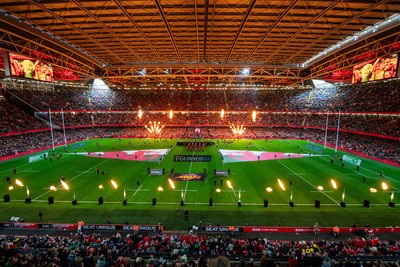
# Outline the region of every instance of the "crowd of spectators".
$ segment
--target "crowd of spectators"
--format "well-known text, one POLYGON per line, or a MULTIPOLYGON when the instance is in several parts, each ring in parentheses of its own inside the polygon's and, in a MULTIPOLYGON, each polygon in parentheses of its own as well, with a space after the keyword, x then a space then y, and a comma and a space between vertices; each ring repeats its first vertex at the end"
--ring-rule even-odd
POLYGON ((170 110, 183 111, 217 111, 223 109, 234 111, 292 111, 296 112, 313 111, 370 112, 400 112, 400 105, 398 99, 400 81, 396 79, 388 81, 335 87, 328 87, 311 89, 273 90, 241 90, 237 89, 213 90, 159 89, 116 90, 112 89, 106 90, 66 88, 58 85, 54 89, 38 90, 33 88, 15 89, 9 88, 5 91, 14 94, 41 110, 81 110, 102 110, 129 111, 141 109, 148 111, 170 110))
POLYGON ((0 134, 15 132, 20 132, 28 130, 35 129, 44 128, 46 125, 32 117, 32 115, 27 113, 11 103, 4 100, 0 101, 0 112, 1 116, 0 125, 0 134))
POLYGON ((348 85, 341 87, 333 104, 333 108, 345 111, 354 112, 366 111, 364 112, 400 112, 400 104, 398 100, 400 86, 399 88, 400 80, 392 80, 390 81, 378 82, 363 84, 348 85))
MULTIPOLYGON (((78 88, 74 89, 57 86, 43 90, 35 88, 6 88, 6 95, 10 93, 16 95, 36 108, 43 111, 36 114, 41 120, 17 107, 17 103, 4 100, 0 101, 0 109, 4 118, 0 123, 0 142, 1 146, 0 157, 51 145, 47 125, 42 121, 49 121, 48 107, 52 109, 52 122, 62 128, 63 120, 68 133, 67 137, 69 141, 98 136, 154 137, 152 133, 148 132, 144 126, 156 121, 166 126, 161 134, 163 137, 194 138, 194 127, 201 128, 202 138, 237 138, 228 127, 234 125, 238 126, 243 124, 247 131, 240 138, 265 138, 271 136, 278 138, 299 138, 317 141, 322 141, 321 130, 325 129, 326 121, 326 111, 341 111, 340 129, 345 132, 339 142, 340 146, 376 157, 398 161, 399 152, 396 145, 384 139, 367 137, 376 134, 388 137, 393 140, 400 137, 400 123, 398 93, 399 79, 385 82, 326 88, 282 90, 227 90, 179 90, 175 89, 133 90, 93 90, 78 88), (253 109, 258 111, 255 121, 252 116, 253 109), (225 109, 225 117, 221 117, 220 109, 225 109), (143 116, 139 118, 138 109, 143 110, 143 116), (173 118, 169 118, 169 110, 173 110, 173 118), (65 111, 62 115, 59 111, 62 107, 65 111), (378 112, 393 112, 387 115, 378 112)), ((331 133, 337 126, 338 113, 329 113, 328 127, 331 133)), ((55 144, 63 143, 63 135, 55 129, 55 144)))
MULTIPOLYGON (((220 126, 240 123, 247 125, 279 125, 325 127, 325 114, 315 112, 337 111, 342 110, 342 128, 346 130, 379 134, 399 137, 399 101, 397 101, 399 80, 393 81, 349 86, 308 89, 278 90, 161 90, 88 90, 57 87, 53 89, 41 90, 30 89, 7 89, 7 92, 16 95, 43 111, 41 117, 48 119, 48 108, 56 112, 62 109, 66 111, 64 115, 65 125, 69 126, 84 125, 141 125, 156 120, 166 125, 197 125, 202 126, 207 125, 220 126), (253 123, 252 110, 257 110, 257 120, 253 123), (219 111, 223 109, 226 111, 225 119, 221 119, 219 111), (174 118, 169 120, 169 109, 174 111, 174 118), (138 112, 140 108, 143 112, 143 118, 138 118, 138 112), (392 112, 392 114, 375 114, 380 112, 392 112), (344 112, 356 112, 361 114, 349 114, 344 112)), ((8 110, 8 118, 3 123, 8 127, 2 127, 8 131, 19 131, 29 127, 36 120, 31 120, 29 124, 25 123, 28 119, 13 121, 13 114, 19 114, 23 117, 23 112, 12 110, 16 108, 2 103, 2 109, 8 110)), ((61 118, 60 113, 55 113, 53 117, 55 124, 61 124, 61 118)), ((336 124, 337 116, 331 114, 330 125, 336 124)), ((32 128, 44 127, 38 121, 32 128)))
POLYGON ((0 266, 130 266, 140 267, 149 266, 172 266, 209 267, 250 266, 259 266, 263 267, 276 266, 371 266, 381 258, 389 259, 384 266, 399 266, 397 260, 399 256, 400 241, 382 241, 378 238, 352 237, 341 240, 332 240, 316 239, 312 241, 275 241, 259 236, 211 236, 193 233, 187 234, 172 234, 162 233, 144 234, 133 232, 123 236, 118 232, 111 237, 104 237, 99 234, 89 233, 71 234, 67 236, 43 236, 39 235, 21 236, 6 236, 0 237, 0 266), (219 257, 224 257, 225 265, 216 265, 212 261, 219 257), (372 256, 376 258, 369 264, 368 256, 372 256))
MULTIPOLYGON (((51 135, 50 130, 42 132, 25 134, 0 137, 0 157, 11 155, 16 155, 26 151, 29 151, 42 148, 52 148, 51 135)), ((72 141, 85 140, 83 139, 98 137, 111 137, 117 134, 121 130, 117 128, 92 128, 88 129, 66 130, 66 138, 67 142, 72 141)), ((54 145, 64 145, 64 137, 62 131, 53 131, 54 145)))
MULTIPOLYGON (((166 126, 199 126, 228 127, 233 124, 238 125, 242 124, 248 127, 261 126, 267 126, 282 127, 286 126, 297 127, 326 128, 326 114, 314 113, 289 113, 285 112, 275 113, 271 112, 267 113, 258 113, 254 122, 250 113, 246 112, 226 113, 222 119, 219 112, 184 112, 175 112, 172 119, 169 118, 169 112, 158 112, 144 113, 140 120, 136 112, 68 112, 63 114, 65 126, 69 127, 86 125, 87 126, 140 126, 147 125, 151 122, 157 121, 166 126)), ((400 116, 394 116, 386 114, 341 114, 340 123, 340 128, 344 130, 384 135, 395 137, 400 137, 400 116)), ((330 114, 328 117, 328 128, 337 128, 338 118, 338 114, 330 114)), ((62 115, 58 111, 52 114, 52 119, 55 124, 62 126, 62 115)), ((49 120, 48 112, 42 112, 38 115, 45 120, 49 120)))

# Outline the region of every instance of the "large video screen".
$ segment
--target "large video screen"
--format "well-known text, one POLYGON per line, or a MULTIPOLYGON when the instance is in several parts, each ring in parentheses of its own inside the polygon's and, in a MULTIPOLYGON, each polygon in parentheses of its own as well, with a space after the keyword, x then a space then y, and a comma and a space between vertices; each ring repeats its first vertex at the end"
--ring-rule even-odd
POLYGON ((397 70, 398 62, 398 54, 393 54, 393 55, 382 57, 362 63, 354 67, 353 69, 352 84, 356 83, 372 81, 390 78, 395 78, 397 70))
POLYGON ((10 60, 11 74, 12 76, 28 78, 35 79, 43 81, 52 82, 54 81, 53 70, 51 65, 29 57, 12 53, 9 53, 10 60))

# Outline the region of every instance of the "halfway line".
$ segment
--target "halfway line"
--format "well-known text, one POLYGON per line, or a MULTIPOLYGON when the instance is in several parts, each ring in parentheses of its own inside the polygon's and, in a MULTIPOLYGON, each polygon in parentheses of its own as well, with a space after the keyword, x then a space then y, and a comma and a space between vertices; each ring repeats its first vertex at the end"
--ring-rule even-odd
MULTIPOLYGON (((187 180, 184 193, 182 197, 183 197, 183 201, 185 200, 186 196, 187 189, 188 187, 188 182, 187 180)), ((192 158, 190 165, 189 172, 190 174, 192 166, 193 162, 193 159, 192 158)), ((194 156, 194 152, 193 150, 192 157, 194 156)))

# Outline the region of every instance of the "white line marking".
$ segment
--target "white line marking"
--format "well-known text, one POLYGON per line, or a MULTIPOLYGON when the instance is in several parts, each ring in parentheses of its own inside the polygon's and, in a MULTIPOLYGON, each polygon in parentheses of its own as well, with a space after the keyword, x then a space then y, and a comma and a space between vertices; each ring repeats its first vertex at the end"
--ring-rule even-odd
POLYGON ((52 191, 54 192, 60 190, 69 191, 67 190, 62 187, 60 188, 58 188, 58 189, 54 191, 55 190, 50 190, 50 188, 43 188, 41 189, 52 191))
MULTIPOLYGON (((371 178, 368 176, 359 174, 357 175, 364 176, 367 178, 371 178)), ((357 173, 355 170, 354 173, 357 173)))
MULTIPOLYGON (((185 193, 187 191, 196 192, 199 190, 185 190, 185 193)), ((178 190, 176 189, 173 191, 178 192, 182 192, 182 190, 178 190)))
POLYGON ((143 185, 140 185, 140 186, 136 191, 129 199, 135 196, 139 191, 143 185))
POLYGON ((188 182, 187 180, 186 184, 183 196, 183 200, 185 200, 186 196, 186 192, 188 191, 187 187, 188 189, 188 182))
MULTIPOLYGON (((367 159, 361 156, 359 156, 366 160, 370 160, 371 161, 375 164, 375 163, 379 163, 380 165, 384 165, 385 167, 389 167, 397 169, 397 167, 387 164, 377 161, 371 159, 367 159)), ((361 167, 360 169, 360 173, 362 170, 366 170, 368 171, 376 174, 379 175, 379 173, 366 168, 361 167)), ((384 176, 397 182, 398 182, 398 180, 394 178, 388 176, 384 176)), ((330 162, 330 160, 322 158, 322 159, 328 162, 330 162)), ((350 152, 346 152, 342 151, 340 152, 351 154, 350 152)), ((290 143, 292 142, 285 141, 285 142, 290 143)), ((328 148, 332 150, 332 148, 326 147, 328 148)), ((300 145, 303 147, 306 147, 302 145, 300 145)), ((329 156, 328 154, 327 156, 329 156)))
MULTIPOLYGON (((191 170, 193 164, 193 160, 191 160, 190 164, 189 172, 190 174, 191 170)), ((192 158, 194 155, 194 151, 192 154, 192 158)))
POLYGON ((148 189, 143 189, 137 188, 139 189, 126 189, 126 191, 151 191, 148 189))
MULTIPOLYGON (((386 167, 392 167, 397 168, 391 165, 385 164, 378 161, 373 160, 369 160, 371 161, 375 164, 376 163, 378 163, 385 166, 386 167)), ((379 175, 379 173, 373 171, 366 168, 362 168, 362 166, 359 172, 362 176, 361 171, 365 170, 379 175)), ((392 178, 388 176, 384 176, 396 182, 398 182, 398 180, 394 178, 392 178)), ((330 162, 331 161, 322 157, 320 158, 328 162, 330 162)), ((367 177, 368 178, 373 178, 371 179, 377 180, 377 179, 373 177, 369 177, 365 175, 363 175, 367 177)), ((397 188, 392 186, 393 189, 398 190, 400 190, 397 188)), ((292 143, 286 140, 285 141, 285 142, 290 144, 292 143)), ((301 146, 301 147, 306 148, 306 146, 302 145, 301 146)), ((331 148, 327 147, 328 148, 332 150, 331 148)), ((343 152, 343 151, 341 152, 346 153, 348 152, 343 152)), ((364 157, 361 158, 365 159, 364 157)), ((350 152, 349 154, 351 154, 350 152)), ((328 154, 327 156, 329 156, 328 154)))
MULTIPOLYGON (((379 181, 381 179, 387 179, 385 178, 392 180, 396 182, 398 182, 398 180, 394 178, 387 176, 384 175, 383 177, 379 177, 378 180, 379 181)), ((363 170, 366 170, 372 173, 374 173, 378 175, 380 174, 380 173, 370 170, 366 168, 363 168, 363 170)), ((396 187, 395 189, 397 190, 396 187)))
MULTIPOLYGON (((11 172, 15 169, 14 168, 10 168, 10 169, 0 171, 0 173, 11 172)), ((15 168, 18 172, 18 168, 19 168, 29 165, 29 163, 15 167, 15 168)), ((3 161, 5 162, 9 161, 7 160, 8 161, 3 161)))
MULTIPOLYGON (((215 203, 214 201, 213 205, 218 206, 237 206, 237 202, 225 203, 227 202, 221 203, 215 203)), ((207 206, 210 204, 207 202, 189 202, 184 204, 193 205, 203 205, 207 206)), ((179 205, 179 202, 158 202, 157 200, 157 205, 179 205)), ((299 206, 308 206, 312 207, 316 204, 312 203, 294 203, 294 207, 299 206)), ((244 202, 246 203, 242 203, 242 207, 245 206, 262 206, 262 203, 248 203, 244 202)), ((269 203, 269 206, 289 206, 289 203, 269 203)), ((363 207, 363 203, 357 204, 359 203, 346 203, 346 206, 359 207, 363 207)), ((90 201, 78 200, 78 205, 79 203, 90 204, 95 204, 99 201, 90 201)), ((143 204, 152 205, 152 201, 142 202, 127 202, 130 204, 143 204)), ((104 202, 104 204, 122 204, 122 201, 110 201, 108 202, 104 202)), ((379 207, 388 206, 387 204, 370 204, 370 207, 379 207)), ((71 200, 55 200, 55 203, 71 203, 71 200)), ((337 206, 337 204, 324 204, 322 203, 319 205, 328 207, 331 206, 337 206)), ((35 200, 35 202, 46 203, 49 201, 47 200, 35 200)), ((26 200, 13 200, 12 201, 19 202, 23 202, 26 200)))
MULTIPOLYGON (((108 159, 88 169, 89 170, 87 171, 92 170, 97 167, 109 161, 111 159, 108 159)), ((41 197, 45 195, 50 192, 51 192, 53 191, 49 190, 48 191, 40 195, 32 200, 32 201, 36 201, 37 200, 41 197)), ((79 174, 68 180, 66 181, 68 182, 73 180, 77 178, 83 174, 82 172, 81 174, 79 174)), ((62 186, 57 186, 60 187, 62 186)))
MULTIPOLYGON (((186 197, 186 194, 188 186, 188 182, 187 180, 184 193, 183 193, 183 189, 182 192, 183 194, 182 199, 184 201, 186 197)), ((192 164, 193 164, 193 160, 191 160, 189 171, 189 173, 191 172, 192 164)), ((193 150, 192 157, 194 156, 194 152, 193 150)))
MULTIPOLYGON (((26 164, 20 165, 9 169, 0 171, 0 173, 3 173, 11 171, 12 172, 14 168, 17 170, 17 174, 18 173, 18 169, 25 166, 29 165, 32 163, 28 163, 26 164)), ((27 156, 26 154, 25 156, 21 156, 11 159, 3 161, 1 162, 9 162, 20 159, 23 157, 27 156)), ((30 155, 34 155, 32 154, 27 154, 30 155)), ((47 150, 42 151, 44 152, 47 150)), ((65 152, 63 155, 66 154, 65 152)), ((34 154, 36 154, 35 152, 34 154)), ((38 154, 40 154, 39 152, 38 154)))
MULTIPOLYGON (((314 188, 315 188, 317 187, 313 185, 308 181, 300 175, 296 175, 300 178, 314 188)), ((323 191, 322 194, 323 194, 334 202, 338 205, 340 205, 340 203, 339 203, 331 197, 326 194, 323 191)), ((296 173, 280 161, 276 161, 280 164, 293 173, 296 173)))

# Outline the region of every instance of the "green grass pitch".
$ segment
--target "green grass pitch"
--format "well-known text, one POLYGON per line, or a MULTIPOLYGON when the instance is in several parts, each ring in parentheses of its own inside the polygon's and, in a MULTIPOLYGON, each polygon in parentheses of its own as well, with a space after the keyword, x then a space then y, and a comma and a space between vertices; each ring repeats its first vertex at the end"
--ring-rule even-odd
MULTIPOLYGON (((400 218, 399 205, 400 169, 382 163, 359 157, 362 161, 360 170, 356 171, 356 166, 346 162, 344 169, 336 158, 331 165, 333 150, 328 148, 326 155, 308 148, 308 144, 320 146, 306 141, 288 140, 238 140, 229 145, 221 140, 213 140, 217 145, 206 147, 204 152, 186 151, 186 147, 176 145, 177 139, 125 139, 111 138, 86 140, 86 146, 72 150, 70 145, 66 153, 63 148, 56 148, 57 153, 62 151, 62 157, 59 161, 54 156, 52 162, 48 159, 28 163, 29 155, 0 163, 0 191, 3 195, 10 194, 11 202, 1 202, 0 213, 0 221, 7 221, 13 216, 19 216, 28 222, 39 222, 39 210, 43 213, 43 222, 63 222, 76 223, 80 218, 87 223, 106 223, 109 219, 112 223, 149 224, 162 223, 166 229, 182 230, 193 224, 232 225, 276 226, 312 226, 316 221, 322 226, 349 226, 354 223, 360 226, 368 224, 375 226, 399 226, 400 218), (223 163, 216 147, 223 149, 300 153, 315 152, 316 156, 308 157, 265 160, 246 162, 223 163), (73 152, 99 152, 100 148, 97 144, 101 145, 101 151, 141 150, 173 147, 162 161, 150 162, 114 159, 77 155, 73 152), (207 179, 203 181, 175 181, 175 190, 172 189, 168 181, 169 172, 172 167, 176 173, 202 173, 205 167, 208 173, 207 179), (173 162, 173 155, 212 155, 212 162, 173 162), (219 177, 215 186, 213 169, 228 169, 232 170, 229 177, 225 177, 221 187, 219 177), (147 169, 165 168, 165 176, 148 176, 147 169), (69 186, 69 190, 62 189, 60 182, 62 175, 69 186), (184 221, 183 209, 188 209, 190 213, 189 221, 184 221), (392 208, 387 207, 393 193, 396 206, 392 208), (346 208, 339 207, 344 190, 346 208), (31 200, 31 204, 24 204, 28 189, 31 200), (9 190, 10 184, 6 184, 6 176, 11 178, 13 190, 9 190), (286 190, 282 190, 278 184, 278 177, 284 184, 286 190), (331 179, 335 179, 338 189, 332 189, 331 179), (98 201, 99 196, 104 196, 104 204, 99 206, 98 201), (370 208, 363 207, 364 199, 370 201, 370 208), (55 203, 48 205, 48 196, 53 196, 55 203), (382 190, 381 182, 388 184, 389 190, 382 190), (79 205, 71 205, 75 193, 79 205), (320 208, 314 207, 314 200, 320 200, 320 208), (15 184, 16 178, 24 183, 22 187, 15 184), (119 185, 116 190, 111 184, 112 179, 119 185), (126 193, 127 205, 123 205, 124 189, 126 193), (236 205, 240 194, 242 208, 236 205), (52 184, 59 190, 55 191, 48 190, 52 184), (157 198, 157 204, 152 206, 152 197, 157 198), (263 207, 264 199, 268 200, 268 208, 263 207), (291 195, 294 207, 288 205, 291 195), (209 198, 213 198, 213 206, 209 206, 209 198), (231 182, 233 189, 227 186, 227 180, 231 182), (378 192, 372 193, 369 188, 375 188, 378 192), (271 187, 273 192, 267 192, 266 187, 271 187), (179 205, 183 196, 185 205, 179 205), (367 177, 365 183, 361 182, 363 176, 367 177), (100 175, 96 175, 96 168, 100 170, 100 175), (322 186, 324 190, 318 190, 317 186, 322 186), (382 170, 384 177, 378 176, 382 170), (12 174, 15 167, 17 174, 12 174), (222 192, 215 192, 218 187, 222 192), (137 179, 141 183, 137 187, 137 179), (253 145, 248 147, 250 141, 253 145), (105 169, 105 175, 101 174, 105 169)), ((350 154, 339 151, 338 156, 350 154)))

